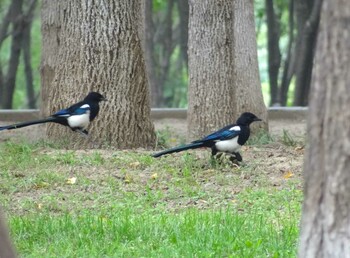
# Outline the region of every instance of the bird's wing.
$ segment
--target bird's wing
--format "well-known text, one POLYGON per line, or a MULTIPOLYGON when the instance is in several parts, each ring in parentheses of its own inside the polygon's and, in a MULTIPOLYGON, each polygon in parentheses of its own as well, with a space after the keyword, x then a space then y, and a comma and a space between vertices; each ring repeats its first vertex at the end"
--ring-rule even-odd
POLYGON ((202 139, 194 142, 202 142, 215 141, 219 141, 231 139, 241 134, 241 130, 240 126, 235 125, 233 124, 234 125, 229 125, 211 134, 210 134, 202 139))
POLYGON ((87 104, 77 103, 66 109, 64 109, 60 110, 53 115, 53 116, 58 117, 58 116, 63 117, 67 117, 75 115, 79 115, 86 114, 89 110, 90 112, 90 106, 87 104))

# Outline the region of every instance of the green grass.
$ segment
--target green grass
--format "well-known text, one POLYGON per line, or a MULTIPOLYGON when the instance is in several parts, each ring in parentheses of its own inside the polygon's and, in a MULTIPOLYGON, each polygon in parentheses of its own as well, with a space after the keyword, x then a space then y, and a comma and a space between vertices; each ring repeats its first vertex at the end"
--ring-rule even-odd
MULTIPOLYGON (((100 150, 82 151, 57 150, 52 144, 23 144, 7 143, 0 145, 0 200, 7 214, 12 237, 21 257, 292 257, 296 255, 300 209, 302 198, 299 161, 302 157, 286 157, 283 164, 288 166, 282 169, 292 170, 297 176, 285 180, 278 167, 271 166, 262 147, 255 150, 251 149, 242 153, 246 163, 240 167, 233 166, 225 160, 212 165, 209 158, 210 154, 204 151, 189 152, 157 159, 150 157, 148 152, 100 150), (66 180, 73 177, 77 178, 76 184, 68 184, 66 180)), ((284 148, 288 148, 289 154, 293 151, 292 147, 281 145, 276 152, 285 153, 284 148)))

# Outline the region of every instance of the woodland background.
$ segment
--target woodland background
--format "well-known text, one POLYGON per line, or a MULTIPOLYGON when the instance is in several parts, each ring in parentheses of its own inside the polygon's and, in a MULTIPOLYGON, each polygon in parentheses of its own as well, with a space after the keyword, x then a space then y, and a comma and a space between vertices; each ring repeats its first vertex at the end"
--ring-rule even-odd
MULTIPOLYGON (((254 6, 260 77, 265 103, 269 106, 307 106, 315 42, 315 37, 319 21, 319 1, 284 0, 255 0, 254 6)), ((0 107, 4 109, 31 109, 40 107, 40 65, 41 45, 40 10, 41 1, 35 0, 0 0, 0 107)), ((188 63, 187 49, 188 29, 188 4, 186 0, 153 0, 146 2, 144 25, 145 29, 145 39, 144 49, 147 66, 153 68, 148 71, 151 94, 151 107, 187 107, 188 63)))

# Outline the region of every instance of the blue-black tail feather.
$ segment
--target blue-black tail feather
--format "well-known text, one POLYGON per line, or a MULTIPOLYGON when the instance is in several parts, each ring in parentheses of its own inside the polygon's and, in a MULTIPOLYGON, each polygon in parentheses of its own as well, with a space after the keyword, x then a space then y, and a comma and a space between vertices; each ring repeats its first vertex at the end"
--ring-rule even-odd
POLYGON ((42 119, 38 120, 25 122, 9 125, 5 126, 0 126, 0 131, 5 130, 10 130, 24 127, 32 125, 45 123, 50 122, 56 122, 57 118, 53 117, 49 117, 47 118, 42 119))
POLYGON ((195 142, 197 143, 193 143, 176 147, 153 154, 152 157, 156 157, 155 158, 159 157, 163 155, 172 153, 179 152, 190 149, 195 149, 203 147, 205 147, 204 143, 202 142, 195 142))

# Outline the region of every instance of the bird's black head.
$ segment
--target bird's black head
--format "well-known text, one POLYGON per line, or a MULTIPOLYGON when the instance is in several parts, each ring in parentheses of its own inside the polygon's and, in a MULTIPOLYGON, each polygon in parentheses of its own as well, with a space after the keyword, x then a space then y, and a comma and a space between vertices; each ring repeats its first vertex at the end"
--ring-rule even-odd
POLYGON ((85 98, 85 100, 92 101, 96 102, 105 101, 107 100, 104 96, 97 92, 90 92, 85 98))
POLYGON ((237 120, 236 123, 237 125, 241 125, 248 126, 252 123, 256 121, 263 121, 257 117, 257 116, 252 113, 248 112, 246 112, 242 114, 241 115, 237 120))

